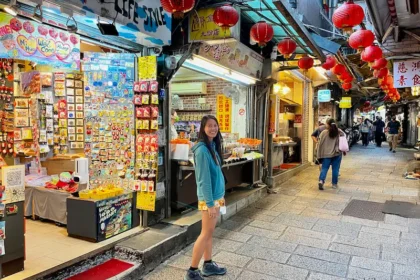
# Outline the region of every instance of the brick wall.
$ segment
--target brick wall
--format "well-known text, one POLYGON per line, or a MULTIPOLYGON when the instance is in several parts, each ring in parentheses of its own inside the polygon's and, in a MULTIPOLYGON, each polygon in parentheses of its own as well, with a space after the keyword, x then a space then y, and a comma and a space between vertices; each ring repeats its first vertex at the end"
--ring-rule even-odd
MULTIPOLYGON (((209 114, 216 115, 216 95, 222 93, 224 88, 227 86, 232 86, 233 84, 227 81, 220 79, 214 79, 212 80, 201 80, 187 81, 190 82, 207 82, 207 95, 203 95, 206 99, 206 104, 210 104, 212 110, 210 113, 206 112, 201 115, 209 114)), ((179 96, 183 100, 184 108, 185 110, 194 109, 198 106, 198 100, 199 96, 179 96)), ((192 114, 196 115, 201 113, 185 113, 181 112, 177 114, 192 114)))
POLYGON ((406 34, 405 33, 404 37, 401 42, 395 42, 393 38, 389 37, 383 45, 382 49, 384 54, 387 56, 391 56, 394 53, 419 53, 420 51, 420 43, 412 37, 406 34))

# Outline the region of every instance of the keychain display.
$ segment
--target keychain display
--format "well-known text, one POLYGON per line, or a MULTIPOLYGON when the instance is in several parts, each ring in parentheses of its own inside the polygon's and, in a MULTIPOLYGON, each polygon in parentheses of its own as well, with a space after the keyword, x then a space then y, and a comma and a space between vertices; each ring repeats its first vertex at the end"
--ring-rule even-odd
POLYGON ((90 187, 99 188, 109 185, 120 187, 126 190, 130 190, 130 185, 135 175, 135 143, 134 132, 135 128, 134 95, 134 54, 115 54, 85 53, 83 66, 85 75, 85 105, 86 113, 85 120, 86 124, 85 133, 85 155, 91 159, 90 172, 90 187))

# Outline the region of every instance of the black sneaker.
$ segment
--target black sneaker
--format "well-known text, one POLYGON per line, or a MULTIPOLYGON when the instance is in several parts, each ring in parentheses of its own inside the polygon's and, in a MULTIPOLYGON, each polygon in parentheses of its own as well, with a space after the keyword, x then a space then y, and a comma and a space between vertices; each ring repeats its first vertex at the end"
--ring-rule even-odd
POLYGON ((204 280, 204 279, 200 271, 201 270, 188 270, 185 277, 184 276, 184 280, 204 280))
POLYGON ((393 149, 393 153, 396 153, 395 149, 394 151, 393 149))
POLYGON ((225 275, 227 272, 226 268, 220 267, 214 262, 210 262, 212 263, 205 263, 203 264, 202 273, 203 276, 206 277, 217 275, 225 275))
POLYGON ((389 151, 392 151, 392 148, 390 148, 389 151))
POLYGON ((324 182, 320 181, 319 180, 318 187, 319 185, 319 190, 324 190, 323 185, 324 187, 324 182))

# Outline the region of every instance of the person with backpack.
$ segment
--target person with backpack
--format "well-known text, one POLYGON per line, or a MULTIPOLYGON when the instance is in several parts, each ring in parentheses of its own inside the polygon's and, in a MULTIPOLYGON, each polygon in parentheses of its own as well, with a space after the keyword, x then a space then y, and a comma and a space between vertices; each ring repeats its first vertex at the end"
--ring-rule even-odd
POLYGON ((371 120, 367 118, 363 121, 363 122, 360 128, 362 136, 362 144, 367 147, 369 143, 369 136, 371 132, 372 125, 371 124, 371 120))

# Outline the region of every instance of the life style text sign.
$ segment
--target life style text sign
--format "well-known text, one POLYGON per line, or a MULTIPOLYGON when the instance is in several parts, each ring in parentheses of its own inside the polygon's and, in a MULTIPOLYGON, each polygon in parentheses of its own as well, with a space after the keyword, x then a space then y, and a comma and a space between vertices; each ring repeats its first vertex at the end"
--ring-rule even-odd
POLYGON ((0 13, 0 57, 5 58, 9 58, 29 60, 41 64, 48 64, 56 68, 78 70, 80 67, 80 39, 78 35, 72 34, 65 31, 34 22, 35 21, 21 19, 13 17, 5 13, 0 13))

